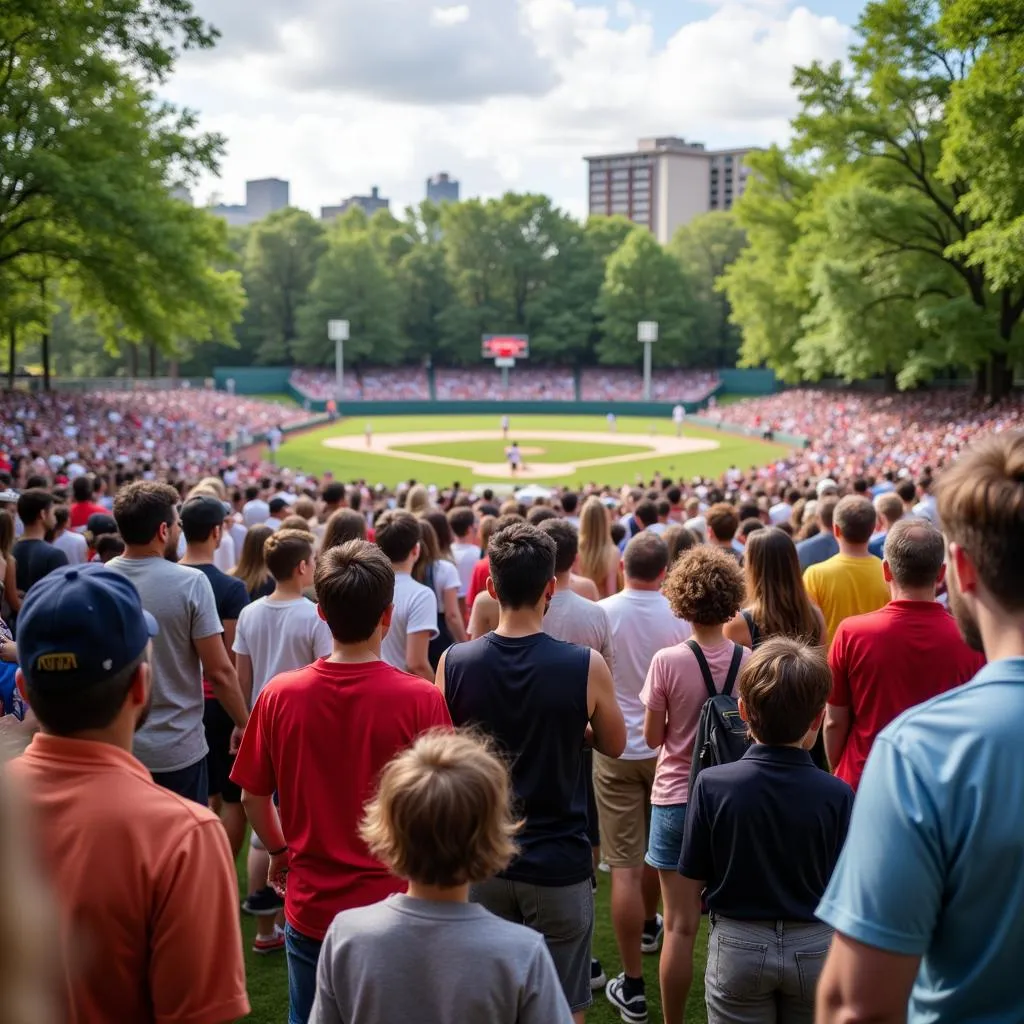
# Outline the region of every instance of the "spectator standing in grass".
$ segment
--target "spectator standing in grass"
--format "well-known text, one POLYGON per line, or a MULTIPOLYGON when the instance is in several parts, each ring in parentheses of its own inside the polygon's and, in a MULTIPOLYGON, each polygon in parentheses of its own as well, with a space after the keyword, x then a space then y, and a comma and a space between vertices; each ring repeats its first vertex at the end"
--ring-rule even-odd
POLYGON ((333 635, 332 655, 270 681, 257 700, 231 776, 241 786, 248 819, 271 857, 268 880, 280 893, 287 877, 285 904, 290 1024, 307 1024, 313 1004, 320 944, 339 911, 372 904, 406 888, 367 848, 357 831, 366 801, 372 796, 382 768, 421 733, 451 724, 444 701, 435 687, 392 667, 382 657, 382 642, 393 615, 395 573, 385 553, 367 541, 353 541, 324 553, 317 566, 315 580, 321 613, 333 635), (280 793, 280 816, 272 798, 275 791, 280 793))
POLYGON ((710 678, 717 693, 734 692, 738 670, 751 651, 724 637, 724 628, 739 609, 744 597, 744 578, 731 552, 704 545, 683 554, 666 580, 664 591, 675 614, 693 627, 693 638, 654 655, 640 698, 645 707, 644 736, 649 747, 660 749, 652 792, 652 816, 646 862, 659 872, 665 916, 665 935, 659 971, 665 1024, 682 1024, 686 1000, 692 978, 692 945, 687 914, 688 890, 677 872, 687 811, 689 778, 699 717, 710 692, 704 678, 710 678))
POLYGON ((869 613, 882 607, 889 601, 889 592, 883 574, 881 562, 869 553, 868 546, 876 520, 875 508, 869 499, 856 495, 850 495, 841 499, 835 510, 833 531, 839 546, 839 553, 826 561, 812 566, 804 572, 804 580, 809 597, 821 610, 825 618, 830 643, 842 621, 851 616, 869 613))
POLYGON ((702 891, 706 890, 710 927, 705 988, 708 1024, 813 1024, 815 989, 833 931, 814 915, 845 841, 853 800, 849 785, 817 769, 808 753, 821 727, 831 676, 822 650, 785 637, 768 639, 746 663, 739 679, 739 708, 754 743, 739 761, 702 770, 689 796, 683 845, 679 862, 686 936, 692 944, 700 925, 702 891))
POLYGON ((853 1020, 962 1021, 1013 1021, 1020 1018, 1020 952, 1024 945, 1024 875, 1019 868, 1024 829, 1019 809, 1024 801, 1024 777, 1018 769, 1024 721, 1024 432, 1002 431, 974 444, 942 477, 938 486, 938 514, 947 538, 950 604, 966 641, 990 660, 972 681, 905 712, 877 736, 859 785, 848 841, 817 915, 837 930, 818 990, 818 1021, 827 1024, 853 1020))
POLYGON ((370 907, 342 912, 329 926, 317 970, 317 992, 309 1024, 338 1024, 354 1020, 413 1021, 426 1024, 570 1024, 572 1018, 543 938, 534 930, 502 920, 468 899, 471 884, 484 882, 507 867, 516 852, 508 775, 504 764, 478 740, 465 735, 433 734, 419 738, 384 769, 378 789, 359 830, 371 853, 408 884, 408 892, 370 907), (393 983, 397 972, 404 984, 393 983))

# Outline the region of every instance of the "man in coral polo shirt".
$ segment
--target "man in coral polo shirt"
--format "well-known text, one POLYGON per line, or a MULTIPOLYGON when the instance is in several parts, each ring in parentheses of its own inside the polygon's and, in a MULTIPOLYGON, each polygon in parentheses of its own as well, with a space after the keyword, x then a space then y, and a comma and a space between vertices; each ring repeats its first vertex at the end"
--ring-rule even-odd
POLYGON ((356 830, 383 766, 420 734, 434 727, 452 728, 443 695, 431 684, 394 668, 381 659, 381 641, 390 624, 396 576, 390 562, 380 549, 367 541, 353 541, 322 554, 314 576, 320 611, 335 638, 333 654, 297 671, 284 673, 265 686, 254 707, 230 778, 243 788, 243 803, 254 830, 271 854, 269 882, 280 890, 287 884, 285 905, 290 1024, 306 1024, 315 996, 317 958, 326 932, 338 912, 372 904, 406 888, 369 851, 356 830), (274 790, 280 794, 280 813, 273 804, 274 790))
POLYGON ((874 740, 881 730, 906 710, 970 680, 985 664, 984 656, 966 645, 953 617, 935 600, 937 587, 944 577, 944 543, 941 533, 926 519, 903 519, 893 523, 885 539, 883 571, 893 599, 878 612, 848 618, 839 625, 828 656, 834 683, 828 702, 824 736, 827 756, 837 775, 856 790, 874 740))
POLYGON ((148 713, 151 695, 149 641, 158 629, 129 580, 99 564, 61 567, 35 585, 25 601, 18 622, 19 685, 43 728, 10 770, 33 811, 43 860, 62 912, 61 951, 55 958, 63 967, 64 1019, 72 1024, 99 1022, 222 1024, 249 1013, 238 913, 237 881, 226 833, 213 812, 158 785, 131 752, 133 737, 148 713))

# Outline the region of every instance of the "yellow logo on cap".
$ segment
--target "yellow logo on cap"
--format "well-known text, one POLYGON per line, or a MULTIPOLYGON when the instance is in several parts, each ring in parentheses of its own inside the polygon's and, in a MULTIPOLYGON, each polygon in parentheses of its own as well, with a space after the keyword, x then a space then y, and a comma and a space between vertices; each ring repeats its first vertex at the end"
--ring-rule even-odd
POLYGON ((77 670, 77 656, 73 653, 52 653, 39 656, 36 662, 36 670, 57 672, 77 670))

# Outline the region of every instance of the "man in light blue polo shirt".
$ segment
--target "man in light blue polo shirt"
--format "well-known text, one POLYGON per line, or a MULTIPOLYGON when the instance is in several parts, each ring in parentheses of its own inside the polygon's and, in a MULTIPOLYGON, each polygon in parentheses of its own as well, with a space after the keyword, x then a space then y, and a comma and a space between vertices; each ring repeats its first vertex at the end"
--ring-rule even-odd
POLYGON ((837 931, 818 989, 818 1024, 852 1020, 1007 1024, 1024 1020, 1024 746, 1024 433, 1006 432, 975 444, 940 480, 937 506, 949 543, 950 604, 968 643, 985 651, 990 663, 969 683, 906 712, 881 733, 871 752, 856 800, 848 841, 817 915, 837 931))

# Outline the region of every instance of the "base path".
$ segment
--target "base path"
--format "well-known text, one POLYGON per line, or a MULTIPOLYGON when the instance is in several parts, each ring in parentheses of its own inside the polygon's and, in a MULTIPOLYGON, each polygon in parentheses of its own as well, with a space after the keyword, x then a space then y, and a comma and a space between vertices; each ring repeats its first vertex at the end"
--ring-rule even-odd
MULTIPOLYGON (((573 463, 529 462, 528 458, 514 475, 507 462, 481 464, 466 459, 402 450, 403 445, 457 444, 470 441, 504 441, 501 431, 433 431, 373 434, 371 447, 367 448, 365 435, 359 434, 329 438, 322 442, 325 447, 439 465, 453 466, 467 469, 479 476, 522 480, 564 477, 583 469, 631 462, 660 455, 670 456, 714 450, 720 446, 717 442, 703 439, 654 435, 548 430, 515 430, 515 440, 536 441, 574 441, 582 443, 642 447, 649 451, 586 459, 573 463)), ((520 452, 525 456, 538 453, 537 448, 521 447, 520 452)))

